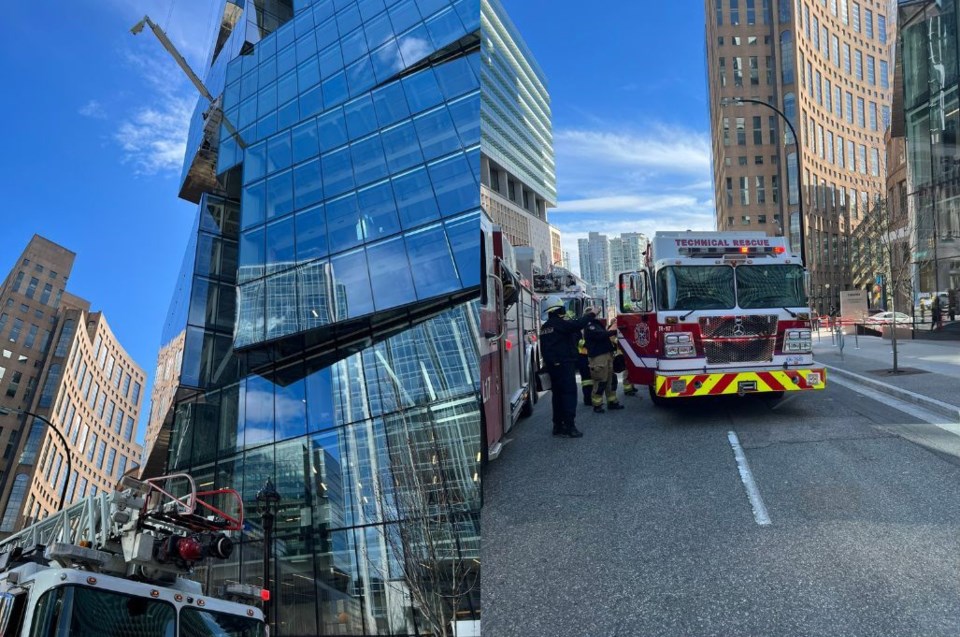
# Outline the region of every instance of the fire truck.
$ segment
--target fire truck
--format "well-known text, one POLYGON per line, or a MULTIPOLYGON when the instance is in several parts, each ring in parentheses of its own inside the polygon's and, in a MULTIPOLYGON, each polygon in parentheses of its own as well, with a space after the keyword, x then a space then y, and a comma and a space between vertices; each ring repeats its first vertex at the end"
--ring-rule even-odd
POLYGON ((760 232, 686 232, 657 232, 647 250, 644 269, 618 274, 618 339, 626 357, 628 378, 635 384, 647 385, 654 404, 663 406, 675 398, 763 393, 775 400, 789 391, 822 390, 825 386, 825 370, 813 363, 810 313, 806 293, 806 274, 800 258, 789 251, 785 237, 769 237, 760 232))
MULTIPOLYGON (((581 318, 585 309, 592 306, 602 309, 601 315, 605 315, 606 309, 606 303, 604 299, 590 296, 588 284, 578 276, 565 268, 554 265, 551 270, 543 274, 535 272, 533 276, 533 289, 540 296, 553 295, 559 296, 564 303, 568 315, 572 318, 581 318)), ((545 313, 540 318, 544 322, 548 319, 545 313)))
POLYGON ((481 215, 481 263, 483 267, 480 310, 481 333, 480 338, 480 374, 481 382, 484 461, 496 459, 502 449, 505 435, 521 417, 530 417, 537 401, 536 372, 541 366, 538 341, 540 304, 528 280, 522 277, 518 271, 514 249, 498 225, 493 224, 485 215, 481 215))
POLYGON ((206 559, 223 560, 230 557, 234 545, 227 533, 243 528, 242 500, 232 489, 198 492, 192 478, 184 473, 142 481, 124 477, 121 490, 88 497, 28 527, 0 542, 0 635, 58 637, 264 637, 267 633, 262 612, 252 600, 269 600, 268 591, 237 583, 224 588, 221 598, 204 594, 200 584, 185 577, 206 559), (215 503, 234 512, 225 513, 215 503))

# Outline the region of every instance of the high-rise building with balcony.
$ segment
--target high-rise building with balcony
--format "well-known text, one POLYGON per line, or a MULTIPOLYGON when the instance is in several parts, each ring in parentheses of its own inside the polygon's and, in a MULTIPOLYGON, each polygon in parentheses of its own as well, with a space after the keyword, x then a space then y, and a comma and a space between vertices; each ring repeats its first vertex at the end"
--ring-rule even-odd
POLYGON ((113 489, 123 474, 137 467, 142 450, 135 440, 146 376, 119 343, 101 312, 90 312, 90 303, 65 291, 76 254, 42 237, 34 236, 0 287, 0 408, 11 413, 0 413, 0 443, 5 449, 0 466, 0 534, 8 534, 57 511, 62 499, 65 504, 100 491, 113 489), (66 440, 66 446, 43 420, 47 419, 66 440))
POLYGON ((851 256, 858 248, 850 237, 874 198, 885 193, 884 132, 890 121, 892 75, 889 58, 895 20, 888 16, 888 3, 872 0, 705 0, 706 43, 717 226, 721 230, 760 230, 772 235, 788 234, 794 251, 800 253, 800 197, 803 193, 806 264, 811 273, 812 304, 821 310, 839 305, 839 291, 856 285, 851 272, 851 256), (775 106, 790 120, 800 137, 798 145, 774 109, 754 103, 736 104, 737 99, 759 100, 775 106))
POLYGON ((481 425, 478 405, 481 187, 490 190, 483 167, 501 166, 515 183, 511 204, 541 215, 556 196, 551 151, 540 142, 549 138, 549 109, 542 74, 497 0, 221 0, 221 27, 202 75, 216 103, 201 102, 192 123, 180 195, 199 207, 162 337, 143 473, 189 471, 201 485, 239 489, 251 527, 232 559, 201 574, 212 589, 232 581, 273 589, 275 630, 278 635, 351 634, 413 635, 424 630, 426 609, 411 604, 411 584, 398 562, 443 573, 456 564, 464 581, 437 583, 430 597, 455 606, 457 621, 479 621, 479 473, 481 425), (273 573, 264 581, 256 493, 269 479, 280 493, 273 573), (429 529, 436 542, 410 541, 439 519, 447 522, 429 529), (415 534, 399 533, 397 529, 420 524, 415 534))

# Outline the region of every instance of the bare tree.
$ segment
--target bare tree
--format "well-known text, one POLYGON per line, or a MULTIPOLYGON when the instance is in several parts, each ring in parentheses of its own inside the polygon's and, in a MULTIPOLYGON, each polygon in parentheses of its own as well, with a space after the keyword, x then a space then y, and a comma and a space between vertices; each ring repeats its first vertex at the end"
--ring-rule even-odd
MULTIPOLYGON (((908 208, 897 201, 890 201, 884 198, 876 198, 866 212, 863 219, 854 232, 855 250, 855 270, 862 280, 874 280, 877 274, 882 278, 877 283, 892 311, 896 313, 898 307, 904 307, 912 297, 912 267, 910 251, 908 208)), ((899 373, 898 356, 898 324, 894 318, 892 325, 893 373, 899 373)))
POLYGON ((387 462, 375 484, 375 492, 383 523, 379 528, 391 558, 382 561, 370 560, 386 582, 398 579, 403 582, 419 618, 430 635, 437 637, 454 637, 455 623, 460 613, 470 611, 470 598, 479 588, 479 546, 463 546, 469 537, 479 539, 479 533, 470 531, 477 523, 477 512, 472 510, 473 476, 463 475, 464 464, 461 452, 469 452, 456 434, 456 430, 435 423, 427 410, 417 411, 420 417, 413 423, 402 412, 385 420, 388 441, 387 462))

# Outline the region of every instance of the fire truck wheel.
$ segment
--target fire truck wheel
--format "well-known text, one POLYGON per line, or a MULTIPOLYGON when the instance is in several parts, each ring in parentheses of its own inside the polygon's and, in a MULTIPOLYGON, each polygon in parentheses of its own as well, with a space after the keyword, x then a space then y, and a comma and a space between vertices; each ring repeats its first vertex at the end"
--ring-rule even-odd
POLYGON ((653 385, 648 385, 648 390, 650 399, 654 406, 659 407, 666 407, 671 403, 668 399, 658 396, 656 393, 653 385))
POLYGON ((535 386, 531 386, 528 390, 527 395, 520 412, 520 417, 527 418, 531 416, 534 410, 534 396, 536 392, 535 386))

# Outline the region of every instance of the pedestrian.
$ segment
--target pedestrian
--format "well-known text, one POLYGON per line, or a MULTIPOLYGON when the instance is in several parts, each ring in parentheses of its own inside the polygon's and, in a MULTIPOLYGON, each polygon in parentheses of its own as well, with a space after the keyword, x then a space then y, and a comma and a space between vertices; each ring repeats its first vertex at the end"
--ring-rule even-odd
POLYGON ((942 317, 942 309, 939 294, 935 294, 931 306, 931 331, 941 327, 942 317))
MULTIPOLYGON (((619 404, 612 380, 613 372, 613 360, 616 349, 610 338, 616 335, 616 330, 610 330, 604 322, 598 318, 591 319, 584 330, 584 337, 588 351, 590 372, 593 382, 592 405, 595 413, 604 413, 604 401, 608 409, 613 410, 623 409, 623 405, 619 404)), ((595 316, 597 311, 593 308, 589 308, 587 312, 595 316)))
POLYGON ((579 438, 583 435, 575 426, 577 398, 576 376, 578 356, 578 344, 583 330, 595 315, 589 314, 580 319, 570 319, 565 316, 565 307, 560 297, 552 296, 546 300, 548 319, 541 327, 540 334, 541 353, 544 361, 544 367, 550 376, 553 414, 553 435, 572 438, 579 438))

